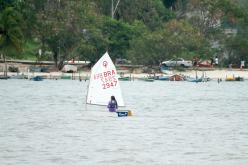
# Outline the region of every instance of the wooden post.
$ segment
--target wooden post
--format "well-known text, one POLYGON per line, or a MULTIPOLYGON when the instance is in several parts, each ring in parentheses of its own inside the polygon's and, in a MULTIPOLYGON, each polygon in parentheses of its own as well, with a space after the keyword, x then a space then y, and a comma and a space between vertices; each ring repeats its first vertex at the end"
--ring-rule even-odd
POLYGON ((5 67, 4 72, 4 77, 7 78, 7 71, 8 73, 7 68, 6 58, 5 54, 3 54, 4 62, 4 69, 5 67))

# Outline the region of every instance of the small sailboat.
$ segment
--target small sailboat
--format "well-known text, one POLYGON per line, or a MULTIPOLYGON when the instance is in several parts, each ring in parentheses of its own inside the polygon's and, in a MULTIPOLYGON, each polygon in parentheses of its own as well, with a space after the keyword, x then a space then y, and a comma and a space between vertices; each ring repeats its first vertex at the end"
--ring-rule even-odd
MULTIPOLYGON (((87 104, 96 105, 102 105, 107 106, 109 100, 111 96, 115 96, 116 99, 119 107, 121 107, 125 106, 119 81, 118 80, 118 76, 115 65, 113 63, 108 53, 109 52, 106 52, 91 69, 91 74, 89 83, 87 96, 86 101, 87 104)), ((126 116, 131 116, 131 111, 125 110, 126 111, 122 110, 123 111, 117 111, 117 113, 119 117, 126 116)))

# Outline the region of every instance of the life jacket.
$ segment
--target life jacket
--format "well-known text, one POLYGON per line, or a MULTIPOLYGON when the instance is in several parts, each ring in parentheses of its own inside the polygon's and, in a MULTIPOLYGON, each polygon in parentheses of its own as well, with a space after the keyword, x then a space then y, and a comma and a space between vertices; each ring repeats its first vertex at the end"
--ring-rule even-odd
POLYGON ((116 104, 117 105, 115 101, 110 101, 109 106, 111 108, 116 108, 116 104))

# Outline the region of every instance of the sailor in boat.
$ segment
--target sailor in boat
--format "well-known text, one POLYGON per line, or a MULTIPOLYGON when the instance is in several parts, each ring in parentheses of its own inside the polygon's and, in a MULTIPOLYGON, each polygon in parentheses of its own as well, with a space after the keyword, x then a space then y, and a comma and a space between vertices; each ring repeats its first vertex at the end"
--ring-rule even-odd
POLYGON ((109 102, 107 108, 108 106, 109 112, 116 112, 118 108, 118 105, 116 100, 114 96, 111 96, 111 98, 109 102))

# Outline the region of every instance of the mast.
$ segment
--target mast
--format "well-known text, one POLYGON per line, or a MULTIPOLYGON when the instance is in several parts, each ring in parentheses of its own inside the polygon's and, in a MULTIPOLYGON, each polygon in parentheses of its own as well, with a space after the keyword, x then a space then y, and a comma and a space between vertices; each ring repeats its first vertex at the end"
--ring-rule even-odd
POLYGON ((5 67, 4 72, 4 76, 7 80, 7 71, 8 73, 7 67, 6 58, 5 54, 3 54, 4 62, 4 69, 5 67))

